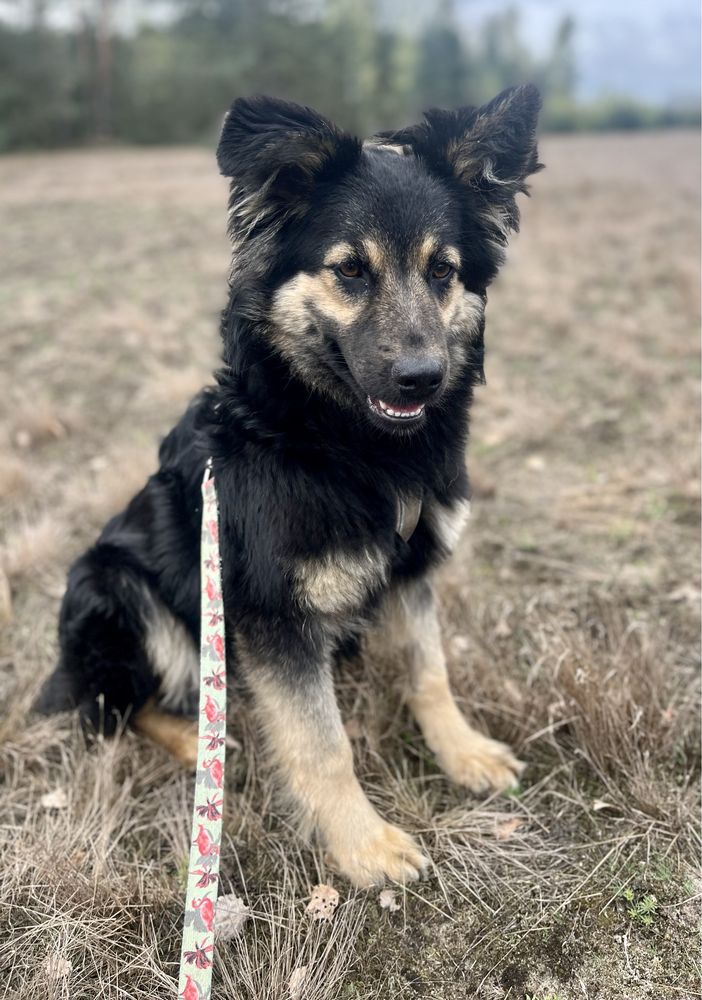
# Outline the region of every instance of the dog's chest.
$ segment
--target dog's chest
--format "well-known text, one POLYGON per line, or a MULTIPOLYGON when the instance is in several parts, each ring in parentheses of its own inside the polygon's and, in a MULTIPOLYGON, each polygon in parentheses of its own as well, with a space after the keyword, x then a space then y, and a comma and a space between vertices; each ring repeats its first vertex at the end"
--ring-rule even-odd
POLYGON ((431 497, 418 501, 413 498, 399 502, 395 530, 361 540, 358 545, 330 546, 322 554, 298 561, 294 571, 294 587, 298 602, 306 612, 340 620, 351 619, 363 614, 396 577, 416 576, 427 572, 452 553, 459 539, 469 513, 469 503, 463 499, 446 506, 431 497))
POLYGON ((395 538, 394 577, 403 578, 420 576, 430 571, 451 556, 457 546, 469 515, 470 504, 466 499, 457 499, 450 503, 442 503, 432 496, 423 500, 414 530, 403 533, 398 529, 395 538))

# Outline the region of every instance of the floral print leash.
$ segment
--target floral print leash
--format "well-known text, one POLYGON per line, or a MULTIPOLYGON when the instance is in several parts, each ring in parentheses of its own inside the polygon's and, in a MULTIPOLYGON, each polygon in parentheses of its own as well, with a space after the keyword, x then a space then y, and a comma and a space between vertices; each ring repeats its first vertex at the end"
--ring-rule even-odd
POLYGON ((200 573, 201 605, 200 638, 200 685, 197 765, 178 992, 186 1000, 211 1000, 211 986, 215 932, 215 917, 218 889, 223 810, 226 726, 226 673, 223 599, 222 595, 217 496, 210 457, 207 464, 202 483, 202 511, 200 573))

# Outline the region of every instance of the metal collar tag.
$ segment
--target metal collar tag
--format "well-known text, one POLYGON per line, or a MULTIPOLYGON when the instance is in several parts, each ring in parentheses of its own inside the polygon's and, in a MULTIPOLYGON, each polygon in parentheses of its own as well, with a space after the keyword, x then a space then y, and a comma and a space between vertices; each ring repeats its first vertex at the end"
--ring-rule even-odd
POLYGON ((415 530, 421 515, 422 510, 423 500, 421 494, 407 497, 398 497, 396 531, 405 542, 408 542, 415 530))

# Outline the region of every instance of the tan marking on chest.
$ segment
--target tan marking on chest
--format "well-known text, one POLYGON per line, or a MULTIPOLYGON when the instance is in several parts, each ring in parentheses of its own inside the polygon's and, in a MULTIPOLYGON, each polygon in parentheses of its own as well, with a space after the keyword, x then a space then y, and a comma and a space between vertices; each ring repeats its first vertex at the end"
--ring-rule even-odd
POLYGON ((373 546, 351 553, 329 552, 320 557, 304 560, 296 566, 294 574, 298 598, 303 606, 318 613, 334 615, 352 612, 364 603, 370 592, 386 583, 388 572, 387 562, 378 548, 373 546))

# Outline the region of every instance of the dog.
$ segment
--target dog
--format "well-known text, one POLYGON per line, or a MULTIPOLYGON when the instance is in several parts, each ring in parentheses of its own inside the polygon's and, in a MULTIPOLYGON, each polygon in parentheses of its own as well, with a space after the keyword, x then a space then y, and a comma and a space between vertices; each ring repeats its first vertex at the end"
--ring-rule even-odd
POLYGON ((519 228, 518 194, 526 192, 526 178, 540 168, 535 135, 541 97, 532 85, 508 89, 483 107, 429 111, 422 123, 360 141, 311 109, 267 97, 237 98, 225 118, 216 157, 222 174, 231 179, 228 226, 233 246, 228 303, 222 315, 223 366, 160 445, 160 469, 71 568, 59 618, 60 661, 37 701, 44 713, 77 707, 86 729, 111 735, 124 719, 190 766, 195 763, 198 683, 200 481, 210 455, 218 492, 228 657, 238 678, 249 692, 273 767, 300 814, 317 833, 342 875, 358 886, 417 878, 429 863, 415 839, 382 818, 361 789, 334 694, 333 667, 337 653, 365 636, 379 638, 406 674, 407 704, 447 777, 479 794, 513 785, 523 766, 508 748, 471 728, 451 697, 431 576, 454 549, 468 512, 469 484, 464 460, 473 387, 483 382, 486 289, 499 271, 509 234, 519 228))

